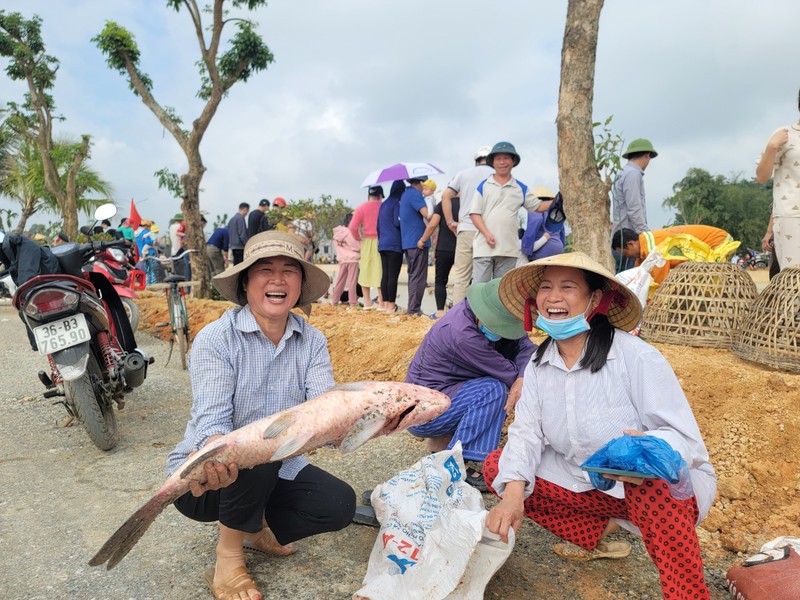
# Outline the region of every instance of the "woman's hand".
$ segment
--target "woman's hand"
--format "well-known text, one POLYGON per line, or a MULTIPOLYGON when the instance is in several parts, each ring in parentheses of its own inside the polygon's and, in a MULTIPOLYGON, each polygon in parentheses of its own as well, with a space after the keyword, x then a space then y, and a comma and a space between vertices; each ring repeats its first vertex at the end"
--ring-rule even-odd
POLYGON ((508 394, 507 401, 504 408, 506 414, 511 414, 515 407, 521 396, 523 379, 520 377, 515 380, 510 389, 508 394))
MULTIPOLYGON (((209 460, 203 464, 204 475, 204 479, 200 481, 191 481, 189 487, 192 494, 196 497, 202 496, 207 491, 216 490, 226 487, 235 481, 238 476, 238 468, 236 464, 232 463, 226 465, 214 460, 209 460)), ((206 441, 204 446, 221 437, 222 433, 209 437, 206 441)), ((196 454, 197 450, 187 455, 187 460, 196 454)))
POLYGON ((491 509, 486 519, 485 525, 489 531, 499 534, 501 539, 504 543, 508 543, 508 531, 512 528, 516 533, 521 525, 524 512, 523 502, 521 498, 505 498, 499 503, 491 509))
POLYGON ((210 460, 203 464, 204 476, 204 480, 190 482, 189 487, 193 496, 197 497, 201 496, 208 491, 220 489, 226 487, 235 481, 238 476, 238 467, 234 462, 227 465, 214 460, 210 460))
MULTIPOLYGON (((632 477, 628 476, 615 475, 604 473, 603 477, 613 480, 636 485, 640 485, 644 482, 643 478, 632 477)), ((635 430, 623 430, 623 433, 628 435, 635 436, 643 436, 647 435, 646 433, 641 431, 635 430)))
POLYGON ((788 142, 788 128, 784 127, 776 131, 770 138, 768 142, 768 147, 777 150, 782 146, 788 142))

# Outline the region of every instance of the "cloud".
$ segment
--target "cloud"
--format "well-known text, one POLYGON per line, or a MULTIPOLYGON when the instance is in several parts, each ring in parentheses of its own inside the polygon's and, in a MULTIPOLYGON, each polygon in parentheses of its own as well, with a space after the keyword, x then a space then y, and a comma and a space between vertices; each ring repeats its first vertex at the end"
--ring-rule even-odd
MULTIPOLYGON (((244 84, 237 84, 221 104, 200 148, 207 170, 202 183, 201 207, 212 215, 232 213, 238 203, 265 197, 307 198, 327 194, 347 199, 354 207, 364 199, 360 183, 370 171, 401 160, 430 161, 447 172, 435 179, 441 188, 455 172, 470 165, 476 147, 505 139, 515 144, 523 159, 515 174, 528 184, 558 188, 556 119, 566 2, 490 3, 467 0, 372 2, 349 0, 273 0, 254 16, 276 62, 244 84)), ((793 28, 800 18, 800 4, 787 0, 732 4, 726 0, 655 2, 607 1, 601 17, 593 107, 597 120, 613 114, 612 128, 628 139, 650 137, 660 154, 648 169, 646 180, 649 213, 655 226, 670 220, 660 204, 690 167, 702 167, 714 173, 752 175, 755 161, 771 131, 797 117, 795 65, 799 42, 793 28)), ((80 0, 64 4, 45 0, 5 0, 4 10, 41 14, 47 50, 62 61, 54 94, 59 109, 68 119, 57 128, 74 136, 89 132, 93 137, 92 165, 115 185, 123 212, 132 196, 158 221, 166 222, 178 203, 158 187, 152 173, 163 167, 182 173, 186 162, 177 144, 113 71, 90 40, 109 18, 133 31, 142 50, 142 68, 153 77, 157 100, 176 108, 188 127, 203 105, 196 97, 198 48, 187 14, 168 9, 163 2, 80 0)), ((3 100, 21 98, 21 86, 3 86, 3 100)))

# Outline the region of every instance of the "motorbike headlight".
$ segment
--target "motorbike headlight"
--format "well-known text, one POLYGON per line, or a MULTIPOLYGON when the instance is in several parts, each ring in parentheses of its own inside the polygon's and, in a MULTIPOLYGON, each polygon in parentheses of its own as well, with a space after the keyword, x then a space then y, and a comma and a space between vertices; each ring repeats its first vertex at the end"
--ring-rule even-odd
POLYGON ((124 263, 126 259, 125 253, 121 250, 117 248, 108 248, 107 251, 114 260, 121 263, 124 263))

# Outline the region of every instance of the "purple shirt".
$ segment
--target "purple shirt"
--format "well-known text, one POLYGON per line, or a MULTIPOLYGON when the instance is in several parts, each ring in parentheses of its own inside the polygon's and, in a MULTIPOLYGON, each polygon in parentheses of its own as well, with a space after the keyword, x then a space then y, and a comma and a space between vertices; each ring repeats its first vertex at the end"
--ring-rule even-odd
POLYGON ((405 381, 441 391, 452 398, 465 381, 483 377, 491 377, 503 382, 509 389, 516 379, 521 377, 537 346, 526 336, 518 340, 501 340, 495 343, 490 343, 477 327, 476 318, 466 299, 457 304, 435 323, 425 336, 410 364, 405 381))

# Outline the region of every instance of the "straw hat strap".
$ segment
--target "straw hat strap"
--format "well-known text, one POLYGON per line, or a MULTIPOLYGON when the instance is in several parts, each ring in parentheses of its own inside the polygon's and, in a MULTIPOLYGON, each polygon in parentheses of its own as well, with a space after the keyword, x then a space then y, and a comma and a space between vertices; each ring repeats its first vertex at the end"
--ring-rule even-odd
POLYGON ((528 297, 525 301, 524 308, 524 330, 527 332, 531 332, 533 327, 532 312, 531 310, 533 302, 532 298, 528 297))
POLYGON ((613 302, 615 302, 622 310, 627 306, 628 300, 626 296, 615 289, 606 291, 601 298, 598 304, 588 317, 587 321, 597 314, 601 314, 607 316, 613 302))

